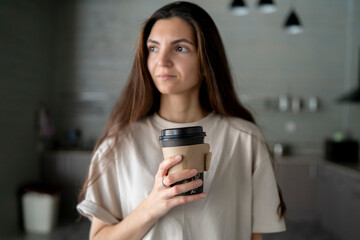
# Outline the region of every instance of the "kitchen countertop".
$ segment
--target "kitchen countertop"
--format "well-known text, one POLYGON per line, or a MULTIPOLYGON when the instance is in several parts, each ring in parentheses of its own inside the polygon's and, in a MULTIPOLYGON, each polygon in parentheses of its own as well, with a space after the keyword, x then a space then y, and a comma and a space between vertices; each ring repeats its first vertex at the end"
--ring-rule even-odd
POLYGON ((337 169, 335 170, 340 171, 357 178, 360 178, 360 162, 356 163, 350 163, 342 162, 344 163, 337 162, 333 162, 325 159, 321 157, 299 156, 284 156, 286 157, 278 158, 276 162, 280 164, 314 164, 327 167, 333 169, 337 169))
POLYGON ((84 158, 88 157, 90 160, 92 152, 87 150, 58 150, 56 151, 48 151, 44 152, 43 156, 47 157, 48 156, 66 157, 79 157, 84 158))

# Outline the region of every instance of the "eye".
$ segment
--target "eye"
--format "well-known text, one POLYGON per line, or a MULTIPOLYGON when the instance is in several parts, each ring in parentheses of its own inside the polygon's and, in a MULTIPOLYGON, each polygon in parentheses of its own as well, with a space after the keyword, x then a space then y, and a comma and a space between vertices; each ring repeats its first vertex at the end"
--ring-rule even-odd
POLYGON ((186 47, 182 46, 178 46, 176 49, 177 51, 182 52, 187 52, 188 50, 186 47))
POLYGON ((159 49, 155 46, 150 46, 149 49, 151 52, 157 52, 158 50, 159 49))

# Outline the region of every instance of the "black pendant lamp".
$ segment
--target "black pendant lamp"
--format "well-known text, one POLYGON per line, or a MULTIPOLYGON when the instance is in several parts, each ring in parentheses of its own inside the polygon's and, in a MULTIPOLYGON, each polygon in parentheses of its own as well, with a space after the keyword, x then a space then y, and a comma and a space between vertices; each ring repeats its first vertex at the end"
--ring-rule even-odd
POLYGON ((261 12, 267 14, 275 12, 277 9, 276 5, 273 0, 261 0, 258 2, 258 6, 261 12))
POLYGON ((284 27, 287 33, 288 32, 290 34, 298 34, 304 32, 303 27, 299 18, 296 13, 295 8, 292 8, 289 15, 288 16, 284 24, 284 27))
POLYGON ((243 0, 233 0, 232 4, 231 5, 231 10, 232 14, 239 16, 247 15, 249 11, 249 10, 246 4, 243 0))

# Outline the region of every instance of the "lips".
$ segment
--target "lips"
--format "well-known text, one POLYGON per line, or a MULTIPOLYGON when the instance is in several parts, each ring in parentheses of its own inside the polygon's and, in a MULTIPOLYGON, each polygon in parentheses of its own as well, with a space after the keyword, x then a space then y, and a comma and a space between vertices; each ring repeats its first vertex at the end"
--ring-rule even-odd
POLYGON ((155 76, 157 77, 157 78, 161 80, 168 80, 173 78, 177 76, 176 75, 168 74, 159 74, 155 76))

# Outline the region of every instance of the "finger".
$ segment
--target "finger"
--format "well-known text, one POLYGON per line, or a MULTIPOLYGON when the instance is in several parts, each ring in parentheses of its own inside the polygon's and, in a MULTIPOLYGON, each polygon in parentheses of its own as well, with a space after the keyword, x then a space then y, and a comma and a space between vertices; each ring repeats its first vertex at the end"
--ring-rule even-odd
POLYGON ((201 179, 197 179, 186 183, 180 184, 178 184, 166 190, 166 197, 168 198, 172 198, 177 195, 183 193, 187 192, 191 190, 200 187, 202 184, 203 186, 203 181, 201 179))
POLYGON ((178 196, 173 198, 169 200, 168 201, 168 205, 171 209, 172 208, 178 205, 184 204, 190 202, 196 201, 202 199, 206 197, 206 193, 200 193, 198 194, 182 196, 178 196))
POLYGON ((185 169, 185 170, 178 172, 170 174, 164 178, 163 183, 168 186, 183 180, 191 178, 197 175, 197 173, 198 173, 196 169, 185 169))
POLYGON ((180 162, 182 160, 182 156, 181 155, 177 155, 175 156, 169 157, 162 161, 159 166, 158 174, 160 174, 160 176, 166 176, 169 169, 173 166, 180 162))

